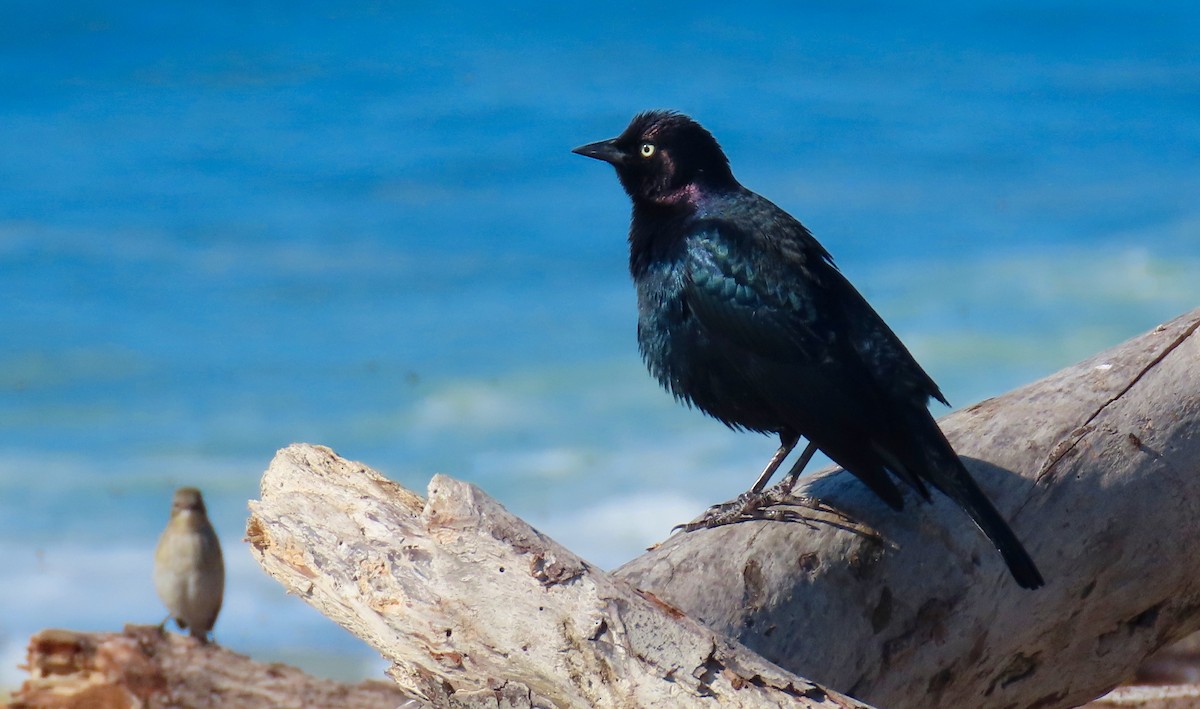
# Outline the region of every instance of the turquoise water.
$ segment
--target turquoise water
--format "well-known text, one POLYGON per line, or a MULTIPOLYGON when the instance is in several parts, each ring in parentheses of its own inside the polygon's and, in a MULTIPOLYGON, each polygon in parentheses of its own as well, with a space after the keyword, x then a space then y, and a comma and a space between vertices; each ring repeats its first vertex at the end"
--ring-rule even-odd
POLYGON ((689 2, 573 10, 522 5, 269 5, 0 3, 0 532, 0 684, 11 684, 28 634, 47 625, 106 630, 163 617, 149 579, 152 551, 176 485, 201 486, 225 544, 230 581, 217 639, 253 656, 292 658, 329 672, 328 655, 360 660, 363 674, 378 671, 370 652, 262 575, 242 543, 247 502, 275 450, 295 440, 326 444, 419 491, 436 471, 471 481, 596 563, 615 566, 709 504, 744 489, 774 447, 769 439, 734 432, 676 405, 646 376, 636 354, 632 289, 625 270, 628 204, 610 169, 569 153, 572 146, 617 134, 635 111, 659 106, 691 112, 721 139, 741 180, 804 220, 957 404, 967 404, 1039 377, 1200 305, 1200 7, 1190 3, 919 3, 900 10, 869 4, 814 4, 786 9, 689 2))

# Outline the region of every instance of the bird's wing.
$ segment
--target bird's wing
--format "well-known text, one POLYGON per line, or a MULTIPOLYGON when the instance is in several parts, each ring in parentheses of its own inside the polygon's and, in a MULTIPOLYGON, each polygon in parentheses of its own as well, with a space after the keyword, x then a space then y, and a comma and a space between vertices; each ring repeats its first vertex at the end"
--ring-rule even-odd
POLYGON ((914 358, 899 338, 859 293, 830 263, 829 267, 837 277, 828 279, 830 289, 846 323, 849 343, 865 367, 879 384, 893 395, 916 398, 923 408, 931 397, 946 405, 950 405, 935 383, 914 358))
POLYGON ((713 220, 706 223, 689 237, 685 266, 684 295, 688 306, 704 329, 716 342, 734 346, 769 360, 815 364, 828 355, 837 338, 838 332, 823 322, 829 314, 822 302, 828 295, 828 290, 799 258, 793 265, 796 273, 787 273, 766 254, 746 247, 751 235, 744 234, 728 223, 713 220))
POLYGON ((738 271, 713 260, 713 252, 696 251, 690 254, 684 290, 686 303, 707 333, 720 343, 731 344, 770 360, 816 362, 822 355, 826 341, 815 328, 815 320, 809 312, 808 304, 799 296, 786 297, 755 284, 738 271))
POLYGON ((726 221, 710 220, 699 226, 689 237, 684 296, 697 319, 714 340, 766 359, 800 365, 835 363, 839 369, 884 389, 918 398, 921 407, 930 396, 944 401, 940 391, 882 319, 834 266, 830 256, 801 224, 792 220, 790 238, 767 241, 726 221))

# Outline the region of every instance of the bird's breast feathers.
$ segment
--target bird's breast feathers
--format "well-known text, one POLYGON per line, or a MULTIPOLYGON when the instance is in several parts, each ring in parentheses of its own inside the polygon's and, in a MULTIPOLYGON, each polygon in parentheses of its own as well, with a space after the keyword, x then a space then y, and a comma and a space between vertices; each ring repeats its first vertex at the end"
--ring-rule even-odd
POLYGON ((696 406, 731 425, 761 430, 772 428, 771 421, 760 421, 738 404, 752 397, 755 363, 766 361, 807 368, 816 365, 829 355, 834 331, 819 332, 819 294, 810 291, 815 280, 780 276, 797 264, 771 263, 748 249, 741 236, 717 229, 711 223, 693 228, 673 258, 659 259, 637 279, 639 302, 638 338, 640 350, 654 377, 680 400, 696 406))

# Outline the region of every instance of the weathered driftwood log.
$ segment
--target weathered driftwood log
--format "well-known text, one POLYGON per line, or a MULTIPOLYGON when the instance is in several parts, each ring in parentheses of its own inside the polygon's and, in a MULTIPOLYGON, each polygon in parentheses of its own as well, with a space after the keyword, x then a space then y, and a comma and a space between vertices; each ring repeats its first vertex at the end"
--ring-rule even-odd
POLYGON ((326 450, 295 446, 280 453, 263 479, 263 500, 253 504, 248 536, 262 565, 291 589, 398 662, 392 673, 405 688, 439 703, 479 696, 492 701, 583 706, 685 706, 684 698, 709 696, 756 707, 821 690, 696 627, 692 617, 786 669, 885 707, 1062 707, 1078 705, 1120 682, 1151 651, 1200 627, 1200 575, 1192 559, 1200 534, 1200 343, 1200 309, 1143 336, 1029 386, 958 412, 942 424, 970 469, 1026 544, 1048 581, 1045 589, 1025 592, 1012 582, 998 556, 960 511, 942 497, 895 514, 843 471, 812 475, 806 490, 859 522, 796 507, 811 523, 751 522, 673 537, 613 574, 654 595, 638 596, 522 524, 473 488, 440 476, 431 483, 428 504, 362 466, 342 461, 326 450))
POLYGON ((1200 626, 1200 394, 1200 309, 1041 381, 960 411, 941 422, 950 440, 1038 563, 1048 583, 1044 589, 1024 592, 1012 582, 999 558, 961 512, 938 495, 933 506, 913 503, 901 514, 890 511, 844 471, 811 477, 805 490, 875 529, 884 542, 829 525, 817 532, 800 524, 747 523, 675 537, 615 572, 640 588, 649 589, 720 633, 735 638, 786 669, 883 707, 1067 707, 1096 697, 1131 675, 1144 656, 1200 626))
POLYGON ((10 709, 163 709, 185 707, 189 709, 276 709, 287 707, 314 709, 398 709, 419 704, 410 701, 394 684, 369 680, 353 686, 313 677, 285 664, 258 662, 220 646, 162 631, 156 626, 127 626, 122 633, 88 633, 63 630, 44 630, 31 637, 27 663, 30 677, 13 696, 10 709))
POLYGON ((340 459, 328 448, 296 445, 280 451, 263 477, 261 501, 252 503, 247 537, 260 564, 290 590, 373 646, 394 663, 389 673, 408 692, 437 706, 522 707, 864 707, 783 671, 655 598, 593 567, 532 528, 471 485, 438 475, 430 482, 428 503, 361 464, 340 459))

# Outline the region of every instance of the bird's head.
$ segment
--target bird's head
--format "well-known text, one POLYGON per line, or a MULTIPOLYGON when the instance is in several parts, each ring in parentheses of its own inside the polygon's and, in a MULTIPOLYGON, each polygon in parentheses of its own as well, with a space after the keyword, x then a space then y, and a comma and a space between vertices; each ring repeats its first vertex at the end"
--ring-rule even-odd
POLYGON ((184 487, 176 490, 173 499, 171 516, 173 517, 184 512, 196 512, 204 516, 206 511, 202 496, 200 491, 193 487, 184 487))
POLYGON ((714 137, 698 123, 683 114, 666 111, 650 111, 636 115, 623 133, 615 138, 578 147, 572 152, 607 162, 614 166, 624 189, 635 202, 647 202, 666 205, 692 201, 700 190, 725 188, 737 185, 730 170, 728 160, 714 137))

